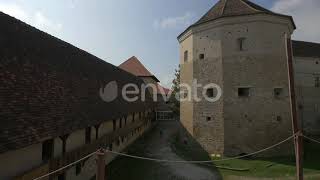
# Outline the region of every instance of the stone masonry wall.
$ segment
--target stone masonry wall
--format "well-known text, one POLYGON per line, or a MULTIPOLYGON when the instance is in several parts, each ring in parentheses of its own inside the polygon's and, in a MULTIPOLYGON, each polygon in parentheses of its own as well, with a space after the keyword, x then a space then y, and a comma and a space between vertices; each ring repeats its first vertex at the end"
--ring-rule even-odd
MULTIPOLYGON (((232 156, 242 154, 248 154, 270 146, 284 140, 292 134, 290 104, 288 82, 288 73, 285 38, 285 34, 290 34, 287 26, 265 22, 253 22, 241 24, 233 25, 228 25, 223 28, 226 33, 223 37, 223 55, 224 99, 225 144, 225 154, 232 156), (249 97, 242 97, 238 95, 238 88, 249 88, 249 97), (245 38, 244 50, 238 49, 238 38, 245 38), (281 94, 275 98, 275 88, 281 88, 281 94)), ((293 151, 292 146, 286 145, 279 146, 280 148, 261 154, 262 156, 288 154, 293 151)))
MULTIPOLYGON (((189 38, 184 41, 180 44, 180 71, 181 69, 180 76, 180 83, 189 85, 191 87, 193 79, 193 60, 194 56, 193 49, 193 38, 191 35, 189 38), (188 59, 185 63, 184 58, 184 52, 188 50, 188 59)), ((180 120, 183 125, 189 133, 193 135, 193 129, 194 131, 193 122, 193 115, 194 111, 193 106, 193 102, 191 101, 184 101, 180 102, 180 120)), ((187 91, 187 95, 189 96, 193 95, 187 89, 183 88, 180 89, 181 92, 186 91, 187 91)))
MULTIPOLYGON (((193 119, 185 118, 191 114, 184 111, 185 104, 181 104, 181 120, 186 129, 193 127, 193 135, 200 144, 210 153, 219 153, 230 156, 254 152, 284 140, 292 134, 290 104, 288 82, 287 57, 285 39, 286 35, 291 36, 293 30, 289 20, 266 15, 257 15, 242 17, 224 18, 195 27, 179 39, 181 47, 180 54, 182 56, 188 39, 192 37, 193 68, 192 75, 182 67, 181 76, 182 82, 198 79, 198 83, 204 84, 212 82, 219 84, 223 91, 223 95, 219 102, 213 103, 202 101, 193 103, 193 119), (238 97, 238 88, 249 88, 249 97, 238 97), (280 90, 280 95, 275 96, 275 89, 280 90), (193 121, 191 127, 187 122, 193 121)), ((289 154, 293 153, 292 142, 289 142, 279 148, 263 154, 262 156, 289 154)))
MULTIPOLYGON (((199 142, 204 149, 211 154, 223 154, 224 148, 224 133, 223 110, 223 96, 216 102, 210 102, 204 99, 203 94, 206 94, 209 83, 214 83, 218 85, 223 89, 223 77, 220 75, 223 73, 221 53, 221 41, 215 37, 216 31, 210 31, 197 34, 194 37, 194 42, 195 46, 194 49, 195 53, 194 66, 194 80, 203 87, 197 88, 197 93, 198 97, 202 97, 200 101, 194 103, 194 135, 195 139, 199 142), (200 58, 200 54, 204 54, 204 59, 200 58)), ((217 94, 216 89, 214 89, 214 98, 217 94)))

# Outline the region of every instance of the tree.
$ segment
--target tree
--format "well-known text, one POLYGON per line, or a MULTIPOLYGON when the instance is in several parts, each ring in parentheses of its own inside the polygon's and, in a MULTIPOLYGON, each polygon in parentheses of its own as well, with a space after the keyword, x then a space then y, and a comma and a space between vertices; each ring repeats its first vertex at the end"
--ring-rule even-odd
POLYGON ((179 116, 180 114, 180 102, 178 96, 179 98, 180 90, 180 66, 179 64, 178 69, 175 69, 175 77, 172 82, 173 84, 171 90, 172 91, 171 94, 169 101, 171 105, 172 111, 173 111, 175 115, 179 116))

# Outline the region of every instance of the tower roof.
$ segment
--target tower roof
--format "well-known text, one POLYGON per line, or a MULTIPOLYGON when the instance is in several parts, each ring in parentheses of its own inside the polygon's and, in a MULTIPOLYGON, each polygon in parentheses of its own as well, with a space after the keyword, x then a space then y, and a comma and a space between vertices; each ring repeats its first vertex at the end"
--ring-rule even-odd
POLYGON ((226 17, 230 17, 248 15, 262 14, 266 14, 285 17, 290 18, 293 24, 294 28, 296 28, 292 17, 290 16, 285 15, 276 13, 269 10, 251 2, 248 0, 219 0, 211 9, 196 22, 192 25, 188 27, 185 31, 178 36, 178 38, 180 37, 187 31, 192 27, 218 19, 226 17))
POLYGON ((293 54, 294 56, 299 57, 306 57, 319 58, 320 56, 320 43, 309 42, 301 41, 297 41, 293 40, 292 42, 293 54))
POLYGON ((159 81, 144 65, 134 56, 133 56, 121 64, 119 65, 119 69, 120 68, 136 76, 141 77, 150 77, 154 78, 158 83, 159 81))

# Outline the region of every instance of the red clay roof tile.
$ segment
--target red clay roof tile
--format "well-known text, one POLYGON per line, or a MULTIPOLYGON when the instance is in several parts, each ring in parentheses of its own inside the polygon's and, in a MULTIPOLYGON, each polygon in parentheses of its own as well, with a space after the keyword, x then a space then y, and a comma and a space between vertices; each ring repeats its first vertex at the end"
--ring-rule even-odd
POLYGON ((142 64, 135 56, 133 56, 118 66, 120 68, 136 76, 141 77, 151 77, 155 79, 156 81, 160 81, 142 64))

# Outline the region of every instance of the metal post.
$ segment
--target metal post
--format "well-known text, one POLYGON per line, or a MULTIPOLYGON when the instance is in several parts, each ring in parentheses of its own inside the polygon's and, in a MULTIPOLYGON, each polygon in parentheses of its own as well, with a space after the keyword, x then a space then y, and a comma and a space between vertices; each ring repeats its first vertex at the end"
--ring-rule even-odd
POLYGON ((105 153, 104 149, 100 149, 96 154, 97 154, 97 165, 96 180, 105 180, 105 153))
POLYGON ((296 159, 296 163, 297 179, 299 180, 303 180, 303 147, 302 142, 303 144, 302 132, 301 128, 298 122, 297 114, 297 110, 295 92, 294 76, 293 65, 293 56, 291 39, 287 37, 286 38, 287 50, 288 60, 287 65, 288 63, 289 83, 289 87, 291 106, 292 121, 293 133, 296 135, 294 139, 295 151, 296 159))

